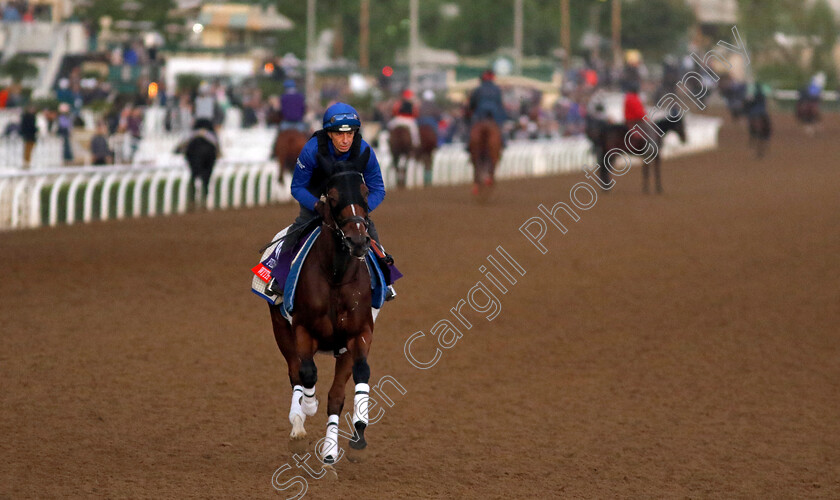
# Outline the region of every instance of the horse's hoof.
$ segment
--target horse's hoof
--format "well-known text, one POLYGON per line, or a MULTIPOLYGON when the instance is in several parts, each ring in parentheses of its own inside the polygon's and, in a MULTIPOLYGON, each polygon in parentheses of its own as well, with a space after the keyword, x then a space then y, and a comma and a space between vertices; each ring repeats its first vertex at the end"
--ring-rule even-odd
POLYGON ((303 440, 306 436, 306 432, 304 426, 304 417, 298 415, 294 415, 290 419, 292 426, 292 430, 290 434, 290 440, 303 440))
POLYGON ((361 450, 367 447, 367 443, 365 439, 364 434, 366 428, 366 424, 360 421, 354 424, 355 430, 355 434, 354 439, 349 440, 350 447, 356 450, 361 450))
POLYGON ((330 464, 325 464, 322 470, 326 473, 322 477, 328 480, 337 480, 338 476, 337 472, 334 467, 330 464))
POLYGON ((352 447, 346 450, 346 456, 349 462, 354 463, 364 463, 369 457, 369 453, 365 451, 359 450, 355 450, 352 447))

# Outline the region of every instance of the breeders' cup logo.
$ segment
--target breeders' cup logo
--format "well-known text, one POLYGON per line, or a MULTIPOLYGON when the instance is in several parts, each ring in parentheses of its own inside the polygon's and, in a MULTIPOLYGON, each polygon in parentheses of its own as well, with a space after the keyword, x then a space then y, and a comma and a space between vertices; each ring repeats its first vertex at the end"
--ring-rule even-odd
POLYGON ((298 158, 296 163, 298 168, 302 169, 300 170, 305 170, 306 168, 307 167, 303 164, 302 163, 299 158, 298 158))

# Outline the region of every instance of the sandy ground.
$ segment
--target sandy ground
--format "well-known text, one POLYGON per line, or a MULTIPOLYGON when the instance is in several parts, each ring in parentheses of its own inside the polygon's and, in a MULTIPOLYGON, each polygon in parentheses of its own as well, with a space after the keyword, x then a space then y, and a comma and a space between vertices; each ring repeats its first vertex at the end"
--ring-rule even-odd
MULTIPOLYGON (((491 204, 474 204, 465 186, 392 193, 375 215, 380 233, 407 277, 398 283, 399 296, 379 317, 371 359, 373 382, 390 375, 406 392, 384 387, 394 404, 370 430, 363 463, 338 462, 338 480, 315 479, 299 468, 283 471, 277 482, 306 477, 309 498, 840 498, 840 169, 840 118, 831 115, 820 135, 811 139, 788 117, 776 117, 776 132, 768 159, 758 162, 746 148, 745 125, 726 123, 719 151, 665 162, 663 196, 642 196, 637 166, 562 235, 549 224, 544 256, 518 230, 539 206, 569 200, 569 187, 584 179, 581 174, 500 183, 491 204), (473 327, 428 370, 417 370, 404 356, 404 343, 415 331, 429 332, 484 277, 479 269, 500 245, 526 270, 506 294, 496 293, 501 309, 491 322, 468 306, 461 310, 473 327)), ((287 440, 290 389, 282 357, 274 344, 266 305, 248 290, 258 248, 295 215, 294 206, 273 207, 0 234, 0 381, 0 497, 226 498, 286 498, 300 489, 293 484, 283 493, 272 488, 272 474, 286 464, 295 465, 287 440)), ((330 356, 319 356, 319 394, 324 399, 332 371, 330 356)), ((322 437, 326 420, 324 405, 306 424, 312 438, 322 437)), ((412 345, 418 360, 433 355, 431 336, 412 345)))

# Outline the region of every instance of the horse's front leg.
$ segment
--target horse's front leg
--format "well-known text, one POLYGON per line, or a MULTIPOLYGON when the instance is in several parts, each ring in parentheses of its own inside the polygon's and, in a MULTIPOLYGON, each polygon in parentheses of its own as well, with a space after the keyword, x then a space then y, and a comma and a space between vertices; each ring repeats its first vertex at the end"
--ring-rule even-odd
POLYGON ((351 340, 348 344, 348 348, 353 360, 352 371, 355 387, 353 424, 355 429, 355 439, 350 442, 350 446, 355 449, 364 449, 367 445, 364 435, 368 422, 368 414, 370 369, 367 360, 371 345, 373 332, 371 328, 367 328, 362 334, 351 340))
POLYGON ((317 350, 317 343, 311 336, 306 328, 300 325, 294 325, 294 329, 297 355, 300 362, 299 375, 302 386, 303 397, 300 403, 303 414, 307 416, 312 416, 316 414, 318 406, 318 402, 315 396, 315 385, 317 381, 317 370, 314 360, 314 355, 317 350))
POLYGON ((334 463, 338 460, 340 453, 340 448, 338 444, 338 435, 339 419, 344 405, 345 395, 345 387, 353 368, 353 359, 350 352, 346 352, 337 358, 336 362, 334 379, 328 395, 328 419, 326 431, 326 438, 320 451, 322 457, 325 464, 330 464, 334 463))
POLYGON ((653 163, 654 175, 654 179, 657 193, 660 194, 663 192, 661 181, 661 172, 660 174, 661 166, 661 158, 657 155, 653 163))

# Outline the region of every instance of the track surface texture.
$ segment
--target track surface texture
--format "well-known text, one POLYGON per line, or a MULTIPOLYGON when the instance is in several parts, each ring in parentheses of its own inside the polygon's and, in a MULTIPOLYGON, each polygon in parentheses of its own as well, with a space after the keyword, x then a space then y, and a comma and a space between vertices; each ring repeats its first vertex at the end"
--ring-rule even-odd
MULTIPOLYGON (((584 179, 583 174, 502 182, 485 205, 471 201, 468 186, 392 192, 374 216, 385 243, 406 276, 377 321, 371 358, 372 384, 389 374, 407 393, 385 388, 395 404, 368 431, 363 463, 338 462, 338 480, 313 479, 297 467, 283 473, 278 482, 307 476, 308 498, 840 498, 840 168, 840 119, 829 114, 821 133, 812 139, 788 116, 775 116, 775 133, 767 159, 757 161, 746 147, 745 124, 725 123, 718 151, 663 162, 664 196, 642 195, 640 169, 637 165, 562 234, 549 224, 544 256, 518 231, 521 224, 538 213, 537 205, 569 200, 569 188, 584 179), (432 358, 431 327, 442 318, 455 321, 450 310, 484 277, 478 269, 499 244, 527 271, 504 295, 496 292, 502 308, 491 322, 468 306, 460 310, 473 326, 428 371, 415 368, 405 359, 404 342, 417 330, 427 334, 412 346, 417 359, 432 358)), ((0 498, 57 497, 164 498, 290 498, 298 487, 279 492, 272 487, 272 473, 285 464, 295 465, 288 443, 290 390, 284 362, 274 342, 266 304, 248 290, 259 247, 296 215, 295 206, 285 206, 0 233, 0 381, 0 498)), ((324 436, 327 389, 333 372, 331 356, 319 355, 319 413, 305 422, 312 439, 324 436)), ((352 407, 352 381, 345 409, 352 407)))

